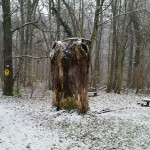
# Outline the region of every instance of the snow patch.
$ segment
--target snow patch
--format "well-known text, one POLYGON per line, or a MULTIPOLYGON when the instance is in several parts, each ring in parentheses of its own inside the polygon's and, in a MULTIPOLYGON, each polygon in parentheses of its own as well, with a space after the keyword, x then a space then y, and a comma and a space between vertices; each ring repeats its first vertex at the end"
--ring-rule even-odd
POLYGON ((137 105, 137 103, 141 101, 143 97, 137 96, 133 94, 127 95, 107 94, 103 92, 99 92, 99 96, 90 98, 89 101, 90 109, 86 115, 79 115, 75 110, 69 111, 65 110, 57 111, 52 105, 51 98, 46 96, 45 100, 27 100, 19 98, 13 97, 9 97, 1 96, 0 99, 0 150, 4 150, 8 149, 13 150, 28 150, 26 149, 35 150, 82 150, 119 149, 126 149, 131 150, 136 149, 141 150, 145 149, 149 150, 150 148, 149 144, 150 140, 150 109, 148 108, 137 105))

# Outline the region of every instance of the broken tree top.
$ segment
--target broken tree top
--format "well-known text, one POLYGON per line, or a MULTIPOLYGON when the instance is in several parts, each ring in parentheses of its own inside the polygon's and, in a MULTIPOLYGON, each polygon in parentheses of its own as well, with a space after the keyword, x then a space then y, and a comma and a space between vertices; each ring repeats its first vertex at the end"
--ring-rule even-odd
POLYGON ((83 38, 78 38, 74 37, 76 38, 69 38, 62 41, 55 41, 52 47, 52 50, 50 54, 50 57, 54 57, 53 56, 56 50, 56 46, 58 48, 59 46, 60 50, 64 51, 69 49, 72 45, 73 44, 79 45, 82 44, 87 46, 88 47, 91 41, 89 39, 83 38))
POLYGON ((89 53, 88 45, 91 41, 83 38, 71 38, 63 41, 55 41, 52 47, 51 59, 51 63, 52 69, 51 68, 52 74, 52 92, 53 104, 57 107, 57 111, 58 110, 62 108, 71 109, 77 108, 79 112, 85 113, 88 109, 88 72, 90 56, 89 53))
POLYGON ((83 42, 83 43, 88 45, 91 41, 89 39, 83 38, 69 38, 62 41, 65 42, 72 42, 79 41, 83 42))

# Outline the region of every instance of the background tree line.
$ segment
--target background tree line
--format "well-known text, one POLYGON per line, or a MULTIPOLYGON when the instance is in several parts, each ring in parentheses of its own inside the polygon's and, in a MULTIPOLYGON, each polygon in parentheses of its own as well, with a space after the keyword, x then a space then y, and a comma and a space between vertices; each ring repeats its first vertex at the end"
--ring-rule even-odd
POLYGON ((149 29, 150 31, 149 25, 150 21, 149 17, 150 9, 150 1, 148 0, 141 1, 137 0, 91 0, 38 0, 2 0, 0 3, 0 69, 0 80, 1 78, 0 86, 3 87, 4 94, 9 95, 13 94, 13 87, 15 87, 17 94, 24 87, 30 86, 32 93, 40 81, 48 87, 50 84, 50 62, 49 57, 53 41, 57 40, 61 40, 72 37, 83 37, 91 40, 91 44, 89 46, 91 57, 91 61, 89 81, 89 85, 98 88, 106 85, 106 92, 114 92, 119 94, 123 88, 134 89, 137 94, 142 89, 150 90, 150 68, 149 29), (5 76, 4 71, 7 69, 11 70, 9 76, 5 76))

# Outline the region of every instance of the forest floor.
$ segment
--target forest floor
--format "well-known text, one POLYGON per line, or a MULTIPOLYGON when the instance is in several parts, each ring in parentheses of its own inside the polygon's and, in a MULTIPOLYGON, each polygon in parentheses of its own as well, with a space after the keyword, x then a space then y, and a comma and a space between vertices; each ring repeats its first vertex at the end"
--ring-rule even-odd
POLYGON ((142 107, 136 103, 141 102, 143 96, 137 96, 133 94, 123 94, 119 95, 115 94, 107 94, 104 92, 100 92, 98 97, 90 97, 89 102, 90 109, 86 115, 80 115, 74 110, 69 112, 65 110, 58 111, 53 107, 51 103, 51 99, 47 97, 39 100, 27 99, 23 99, 15 97, 8 97, 0 95, 0 150, 115 150, 141 150, 145 149, 150 150, 150 107, 142 107))

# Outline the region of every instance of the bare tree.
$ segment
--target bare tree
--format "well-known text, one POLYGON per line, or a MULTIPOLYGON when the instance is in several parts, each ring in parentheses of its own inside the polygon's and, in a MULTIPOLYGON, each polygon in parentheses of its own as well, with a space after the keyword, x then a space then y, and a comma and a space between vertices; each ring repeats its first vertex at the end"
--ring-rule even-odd
MULTIPOLYGON (((112 30, 113 28, 112 42, 111 61, 110 71, 108 83, 107 87, 107 91, 108 93, 112 91, 113 86, 114 72, 115 59, 116 45, 117 35, 116 31, 117 31, 116 27, 117 23, 116 25, 116 19, 113 19, 112 21, 112 30)), ((116 1, 113 1, 112 6, 112 12, 113 18, 117 15, 117 4, 118 0, 114 0, 116 1)))
POLYGON ((91 39, 91 43, 89 47, 90 51, 91 54, 93 47, 95 40, 96 36, 99 26, 99 22, 100 14, 102 11, 103 4, 105 0, 96 0, 96 6, 94 20, 93 30, 91 36, 90 41, 91 39))

